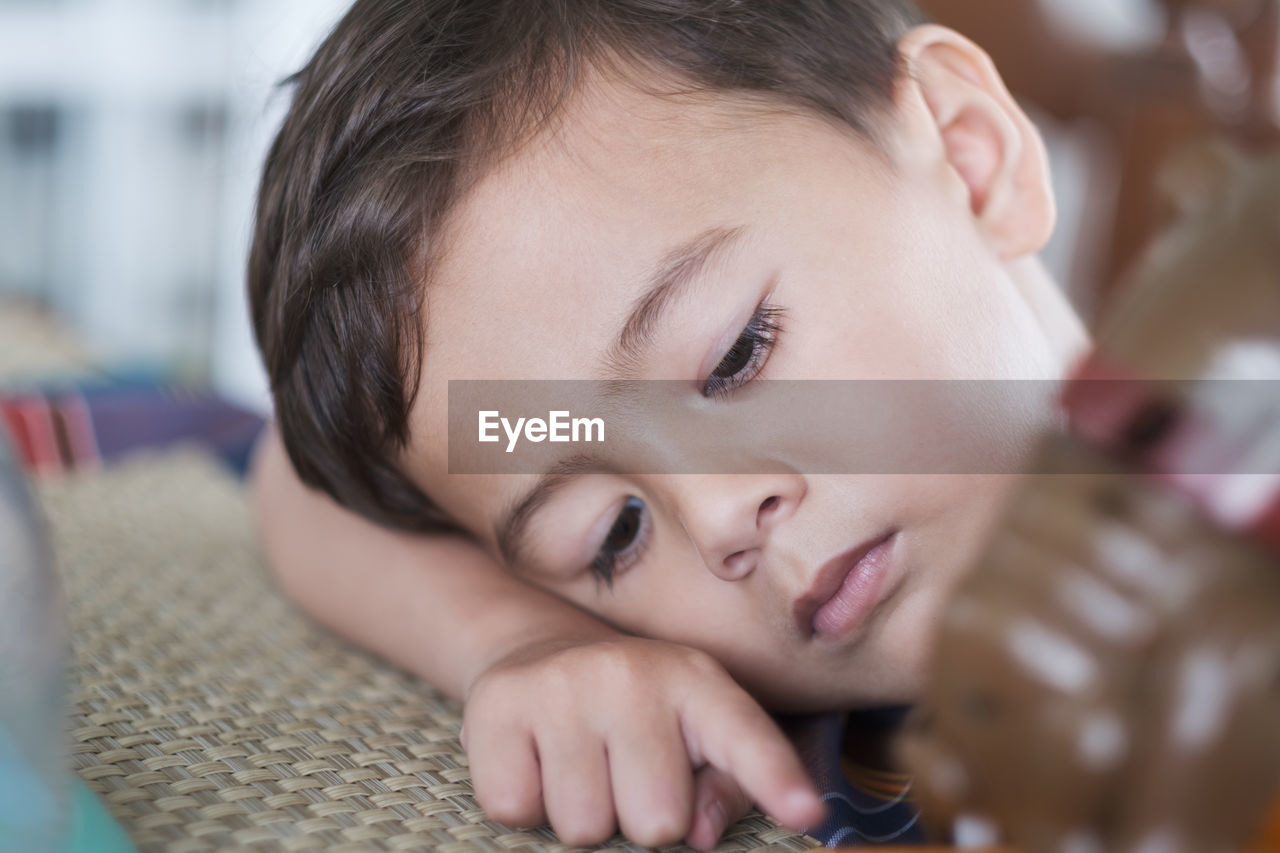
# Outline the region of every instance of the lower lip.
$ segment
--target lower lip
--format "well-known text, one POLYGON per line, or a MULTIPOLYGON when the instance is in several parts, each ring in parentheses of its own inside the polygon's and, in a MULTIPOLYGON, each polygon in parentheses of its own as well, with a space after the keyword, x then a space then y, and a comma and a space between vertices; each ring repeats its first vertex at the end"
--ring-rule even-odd
POLYGON ((865 554, 861 560, 850 570, 839 589, 813 616, 814 636, 831 639, 837 639, 845 637, 862 624, 881 597, 888 574, 896 534, 891 534, 865 554))

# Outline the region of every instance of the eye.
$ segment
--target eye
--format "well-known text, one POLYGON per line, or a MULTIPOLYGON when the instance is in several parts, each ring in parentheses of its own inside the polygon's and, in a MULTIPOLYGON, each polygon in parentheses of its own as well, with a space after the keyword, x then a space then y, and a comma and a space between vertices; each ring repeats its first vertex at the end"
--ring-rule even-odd
POLYGON ((738 337, 704 384, 702 394, 707 397, 722 397, 751 381, 761 372, 782 330, 781 321, 782 311, 780 307, 761 303, 738 337))
POLYGON ((596 578, 611 588, 615 576, 636 563, 641 557, 648 538, 649 518, 643 499, 632 496, 626 500, 614 521, 592 563, 591 569, 596 578))

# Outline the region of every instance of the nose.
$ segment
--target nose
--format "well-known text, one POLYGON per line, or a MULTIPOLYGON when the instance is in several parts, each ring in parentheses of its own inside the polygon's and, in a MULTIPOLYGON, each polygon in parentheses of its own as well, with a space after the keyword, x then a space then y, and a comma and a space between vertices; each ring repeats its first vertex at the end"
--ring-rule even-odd
POLYGON ((774 529, 795 512, 807 491, 803 475, 789 473, 760 475, 675 475, 677 506, 684 524, 707 568, 717 577, 730 581, 746 578, 759 564, 764 547, 774 529))

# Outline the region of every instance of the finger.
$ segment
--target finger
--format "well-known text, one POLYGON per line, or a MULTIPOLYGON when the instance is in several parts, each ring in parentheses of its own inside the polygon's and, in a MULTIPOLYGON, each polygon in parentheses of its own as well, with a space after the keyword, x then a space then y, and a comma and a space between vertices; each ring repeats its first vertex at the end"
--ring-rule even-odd
POLYGON ((580 729, 570 732, 555 732, 539 738, 538 753, 541 766, 543 798, 548 819, 562 842, 569 846, 580 847, 599 844, 612 836, 616 826, 612 792, 604 743, 591 733, 580 729))
POLYGON ((545 822, 540 769, 533 737, 527 730, 510 726, 485 728, 473 726, 468 742, 467 753, 473 785, 478 802, 488 815, 499 822, 518 827, 536 826, 545 822))
POLYGON ((785 826, 800 830, 819 825, 825 817, 826 810, 816 787, 802 765, 793 747, 774 721, 744 692, 729 692, 719 697, 702 696, 698 705, 682 709, 681 721, 687 748, 696 765, 706 762, 730 775, 761 809, 785 826))
POLYGON ((694 775, 694 812, 690 831, 685 840, 687 844, 697 850, 706 851, 714 847, 727 827, 745 815, 750 809, 750 801, 746 794, 733 778, 723 771, 707 764, 694 775))
POLYGON ((678 721, 673 714, 654 720, 633 720, 632 724, 610 736, 608 743, 610 773, 620 827, 628 838, 645 847, 656 847, 676 843, 688 833, 693 809, 693 784, 691 767, 678 721))

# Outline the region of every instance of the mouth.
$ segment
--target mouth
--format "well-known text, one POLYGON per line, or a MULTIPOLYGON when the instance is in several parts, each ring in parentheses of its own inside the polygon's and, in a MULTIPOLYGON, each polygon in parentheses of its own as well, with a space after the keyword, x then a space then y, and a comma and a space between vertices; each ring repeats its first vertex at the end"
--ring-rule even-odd
POLYGON ((882 596, 888 576, 897 530, 893 529, 840 553, 823 564, 809 590, 795 601, 793 608, 796 623, 802 635, 811 638, 839 639, 848 636, 863 623, 882 596))

